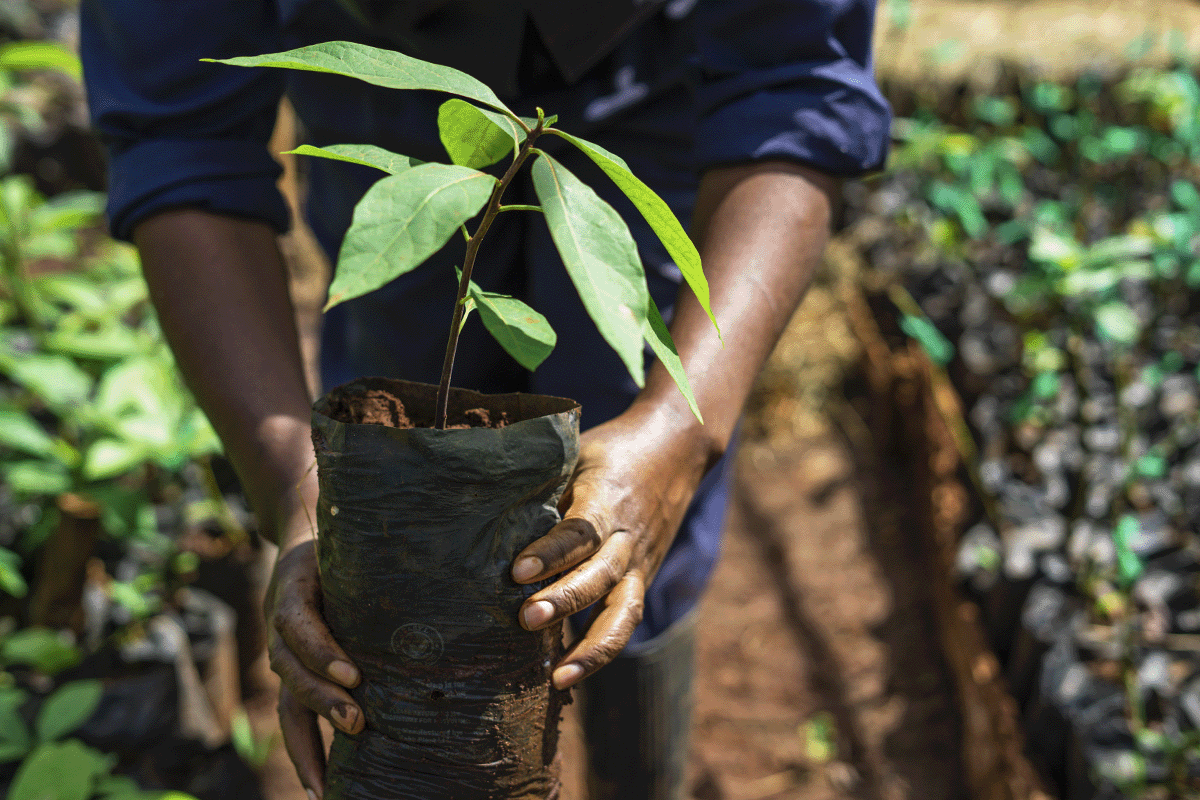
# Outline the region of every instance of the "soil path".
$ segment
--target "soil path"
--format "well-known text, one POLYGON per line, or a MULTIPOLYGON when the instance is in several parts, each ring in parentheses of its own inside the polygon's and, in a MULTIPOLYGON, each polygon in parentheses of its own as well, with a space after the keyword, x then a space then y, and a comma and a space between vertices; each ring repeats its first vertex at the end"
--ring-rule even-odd
POLYGON ((923 554, 903 526, 903 499, 889 488, 897 483, 875 465, 856 462, 839 436, 825 435, 781 449, 751 443, 742 451, 736 508, 731 518, 724 555, 702 609, 693 758, 695 800, 811 799, 841 797, 940 800, 965 796, 958 760, 959 723, 947 670, 940 658, 923 554), (821 717, 833 721, 835 755, 815 736, 821 717))

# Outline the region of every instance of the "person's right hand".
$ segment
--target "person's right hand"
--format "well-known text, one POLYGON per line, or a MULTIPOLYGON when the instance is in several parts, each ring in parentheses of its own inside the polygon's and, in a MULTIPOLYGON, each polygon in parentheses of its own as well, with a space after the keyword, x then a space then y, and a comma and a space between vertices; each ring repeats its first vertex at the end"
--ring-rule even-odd
POLYGON ((269 630, 268 651, 271 667, 281 678, 278 708, 281 728, 288 753, 309 796, 318 800, 323 797, 325 762, 325 752, 316 714, 324 716, 337 728, 348 734, 361 733, 365 723, 363 712, 346 690, 356 687, 361 679, 360 673, 333 638, 322 616, 322 606, 315 538, 303 538, 281 547, 266 597, 265 612, 269 630))

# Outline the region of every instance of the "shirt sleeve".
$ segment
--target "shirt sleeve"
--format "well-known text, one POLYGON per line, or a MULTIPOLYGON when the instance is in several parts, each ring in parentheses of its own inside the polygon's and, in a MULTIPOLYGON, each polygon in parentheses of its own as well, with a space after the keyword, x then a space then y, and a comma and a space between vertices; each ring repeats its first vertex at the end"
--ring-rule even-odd
POLYGON ((242 68, 203 62, 199 59, 259 54, 281 49, 273 2, 261 0, 84 0, 81 9, 81 50, 91 121, 109 150, 109 222, 114 237, 128 240, 135 224, 152 213, 171 207, 189 206, 266 221, 281 232, 288 228, 288 210, 275 184, 281 169, 266 149, 286 77, 280 70, 242 68))
POLYGON ((696 155, 700 169, 726 164, 772 159, 796 160, 835 175, 853 176, 881 168, 887 155, 892 112, 874 80, 871 47, 875 0, 700 0, 695 9, 698 66, 696 155))

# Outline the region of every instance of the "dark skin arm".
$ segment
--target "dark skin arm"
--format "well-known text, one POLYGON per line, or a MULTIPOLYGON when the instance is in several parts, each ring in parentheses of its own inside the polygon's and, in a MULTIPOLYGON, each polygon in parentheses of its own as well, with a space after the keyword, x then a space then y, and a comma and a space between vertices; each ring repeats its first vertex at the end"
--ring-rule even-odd
POLYGON ((317 493, 314 453, 310 438, 310 409, 284 264, 272 229, 264 224, 187 209, 159 213, 138 225, 134 233, 153 301, 183 375, 217 431, 258 516, 261 531, 280 547, 264 609, 270 625, 268 648, 272 667, 282 678, 279 705, 282 733, 303 784, 319 798, 323 787, 324 757, 315 711, 349 734, 361 731, 365 720, 346 690, 358 684, 360 674, 329 633, 321 614, 313 524, 317 493))
MULTIPOLYGON (((751 384, 808 286, 827 239, 834 179, 813 170, 781 161, 713 170, 701 180, 694 225, 725 347, 688 290, 682 290, 671 330, 707 424, 699 426, 664 368, 654 366, 644 388, 626 413, 583 434, 577 469, 563 501, 564 521, 518 556, 513 577, 526 583, 569 570, 560 580, 530 598, 521 609, 522 625, 537 629, 599 601, 600 610, 590 629, 554 670, 554 683, 565 689, 618 655, 640 619, 644 592, 659 567, 702 476, 726 449, 751 384)), ((315 798, 323 795, 324 754, 315 714, 321 714, 349 734, 362 730, 364 715, 345 690, 358 684, 359 674, 331 636, 321 616, 313 531, 316 486, 309 430, 309 408, 283 263, 268 225, 180 209, 152 216, 134 230, 152 296, 182 372, 217 430, 267 533, 281 548, 265 606, 272 633, 269 647, 273 669, 281 675, 280 719, 288 749, 303 784, 315 798)))
POLYGON ((565 689, 612 660, 623 648, 641 618, 644 593, 662 561, 704 473, 725 451, 755 378, 808 287, 828 237, 835 180, 817 171, 785 161, 712 170, 700 182, 693 227, 709 284, 711 303, 724 335, 724 346, 693 293, 682 288, 671 330, 705 422, 700 425, 664 368, 657 363, 648 375, 645 387, 625 413, 582 434, 578 466, 562 504, 563 522, 519 554, 512 573, 518 582, 532 582, 570 569, 563 578, 529 598, 521 609, 521 623, 530 630, 542 627, 600 601, 592 626, 555 669, 553 683, 565 689))

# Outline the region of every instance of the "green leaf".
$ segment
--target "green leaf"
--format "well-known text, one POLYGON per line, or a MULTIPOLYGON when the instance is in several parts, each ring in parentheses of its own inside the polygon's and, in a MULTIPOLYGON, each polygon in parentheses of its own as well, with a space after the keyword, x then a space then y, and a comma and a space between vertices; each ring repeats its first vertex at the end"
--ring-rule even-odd
POLYGON ((277 742, 277 736, 271 735, 256 737, 251 726, 249 719, 245 712, 239 709, 234 715, 231 722, 231 739, 237 753, 244 761, 257 769, 261 769, 269 757, 271 751, 277 742))
POLYGON ((36 207, 30 215, 30 227, 33 232, 44 232, 71 231, 96 222, 103 213, 106 199, 104 193, 87 191, 78 191, 59 195, 36 207))
POLYGON ((10 376, 14 381, 28 389, 48 406, 57 411, 68 410, 85 402, 92 388, 92 378, 70 359, 61 355, 32 354, 20 358, 11 365, 10 376))
POLYGON ((554 159, 542 153, 532 167, 534 186, 557 249, 586 309, 603 337, 617 353, 639 387, 644 384, 643 329, 651 302, 639 253, 627 226, 614 209, 554 159))
POLYGON ((7 763, 23 757, 29 750, 32 745, 30 732, 19 710, 29 697, 27 692, 14 688, 9 688, 0 692, 0 763, 7 763))
POLYGON ((29 413, 17 408, 0 408, 0 445, 35 456, 48 456, 54 452, 54 440, 29 413))
POLYGON ((526 137, 525 132, 510 117, 481 109, 463 100, 452 98, 441 105, 438 114, 439 137, 454 164, 475 169, 481 169, 496 163, 512 152, 526 137))
POLYGON ((1143 560, 1131 549, 1131 542, 1138 534, 1140 524, 1135 516, 1127 514, 1120 518, 1113 532, 1113 538, 1117 554, 1118 574, 1121 583, 1126 586, 1132 584, 1141 574, 1144 568, 1143 560))
POLYGON ((118 322, 97 330, 72 330, 63 324, 47 336, 44 342, 45 349, 82 358, 101 360, 113 360, 125 358, 136 354, 144 349, 143 339, 136 331, 125 325, 118 322))
POLYGON ((550 132, 572 143, 600 167, 633 203, 661 241, 719 333, 719 326, 711 309, 708 284, 703 272, 699 253, 677 218, 666 203, 643 182, 634 175, 623 160, 598 145, 551 128, 550 132))
POLYGON ((1030 244, 1030 258, 1050 264, 1067 271, 1074 270, 1084 256, 1084 249, 1072 237, 1059 235, 1048 229, 1040 227, 1033 230, 1033 238, 1030 244))
POLYGON ((1135 471, 1139 477, 1153 480, 1161 478, 1165 476, 1167 472, 1167 465, 1166 460, 1163 456, 1156 453, 1148 453, 1138 458, 1134 465, 1135 471))
POLYGON ((373 145, 363 145, 344 144, 325 147, 317 147, 310 145, 303 145, 285 153, 318 157, 363 165, 373 167, 394 175, 423 163, 407 156, 400 155, 373 145))
POLYGON ((343 242, 326 309, 346 300, 366 294, 418 266, 439 250, 463 223, 475 216, 487 201, 497 181, 487 174, 463 167, 431 163, 422 165, 383 179, 374 184, 355 208, 353 222, 343 242))
POLYGON ((458 70, 413 58, 392 50, 376 48, 351 42, 335 41, 273 54, 225 59, 201 59, 207 61, 247 67, 277 67, 338 74, 359 79, 371 84, 394 89, 439 91, 464 97, 501 111, 512 113, 485 84, 458 70))
POLYGON ((933 362, 943 365, 947 364, 954 357, 954 346, 936 327, 927 317, 905 314, 901 317, 900 324, 903 331, 909 336, 915 339, 933 362))
POLYGON ((1034 377, 1031 383, 1030 389, 1035 397, 1041 400, 1051 400, 1057 396, 1060 388, 1060 378, 1058 372, 1041 372, 1034 377))
POLYGON ((17 630, 0 643, 0 659, 7 665, 19 664, 29 666, 41 672, 52 675, 79 663, 81 656, 78 648, 65 642, 56 632, 44 627, 31 627, 17 630))
POLYGON ((1170 187, 1171 196, 1176 204, 1185 211, 1200 213, 1200 192, 1192 182, 1181 180, 1174 180, 1170 187))
POLYGON ((96 503, 100 509, 101 526, 107 536, 118 539, 137 535, 148 524, 149 530, 156 530, 156 522, 152 504, 144 490, 128 488, 111 482, 87 488, 83 493, 86 498, 96 503))
POLYGON ((150 449, 145 443, 106 437, 97 440, 87 450, 84 461, 83 474, 87 480, 101 480, 125 474, 147 460, 150 455, 150 449))
POLYGON ((986 234, 988 226, 978 201, 970 192, 959 186, 936 180, 929 188, 929 201, 947 214, 952 214, 958 218, 965 232, 973 239, 980 238, 986 234))
POLYGON ((535 370, 553 350, 556 342, 556 334, 543 316, 518 299, 505 295, 484 291, 472 280, 469 285, 469 297, 478 311, 485 327, 500 344, 517 362, 530 371, 535 370))
POLYGON ((75 740, 65 742, 40 744, 23 763, 17 772, 8 795, 8 800, 87 800, 91 797, 96 779, 111 769, 116 758, 101 753, 75 740))
POLYGON ((676 348, 667 326, 655 304, 651 301, 648 305, 648 313, 644 336, 659 360, 664 366, 687 401, 690 409, 697 419, 703 424, 703 419, 676 348))
POLYGON ((809 761, 818 764, 828 763, 836 758, 838 753, 837 740, 837 728, 836 721, 829 712, 819 712, 801 725, 799 731, 804 740, 805 753, 809 761))
POLYGON ((35 730, 38 738, 42 743, 60 739, 72 732, 86 721, 96 709, 102 696, 103 686, 100 680, 78 680, 66 683, 49 696, 39 711, 35 723, 35 730))
POLYGON ((18 598, 24 598, 28 591, 28 586, 20 570, 22 559, 18 554, 6 548, 0 547, 0 588, 12 596, 18 598))
POLYGON ((150 601, 133 583, 117 581, 112 581, 109 585, 109 592, 114 601, 125 608, 136 619, 143 619, 149 616, 157 610, 157 604, 150 601))
POLYGON ((4 481, 14 493, 26 495, 57 495, 69 490, 71 481, 67 468, 57 461, 39 460, 26 460, 3 465, 3 475, 4 481))
POLYGON ((1148 138, 1145 132, 1136 128, 1115 126, 1111 126, 1104 131, 1101 139, 1105 155, 1111 158, 1116 158, 1129 156, 1145 148, 1148 138))
POLYGON ((1134 311, 1121 301, 1113 301, 1102 305, 1096 309, 1095 316, 1097 331, 1102 337, 1123 345, 1131 345, 1137 342, 1140 335, 1140 323, 1134 311))
POLYGON ((108 368, 100 378, 92 405, 97 414, 104 418, 108 424, 114 426, 122 417, 137 416, 159 418, 165 426, 177 425, 184 412, 184 403, 191 403, 176 376, 172 365, 166 358, 148 354, 141 357, 124 360, 108 368))
POLYGON ((1098 241, 1089 247, 1083 256, 1083 266, 1096 267, 1119 261, 1133 261, 1148 257, 1154 250, 1154 243, 1149 237, 1128 235, 1115 235, 1098 241))
POLYGON ((104 290, 96 281, 78 273, 68 272, 66 273, 50 273, 38 276, 30 281, 37 291, 44 299, 75 309, 96 313, 107 311, 108 304, 104 290))
POLYGON ((1075 296, 1087 294, 1101 294, 1115 287, 1124 279, 1147 279, 1153 276, 1153 267, 1149 262, 1133 261, 1098 269, 1077 269, 1065 274, 1058 284, 1058 291, 1065 296, 1075 296))
POLYGON ((77 80, 81 78, 82 71, 79 58, 63 46, 46 42, 23 41, 10 43, 0 48, 0 69, 9 70, 57 70, 63 72, 77 80))

